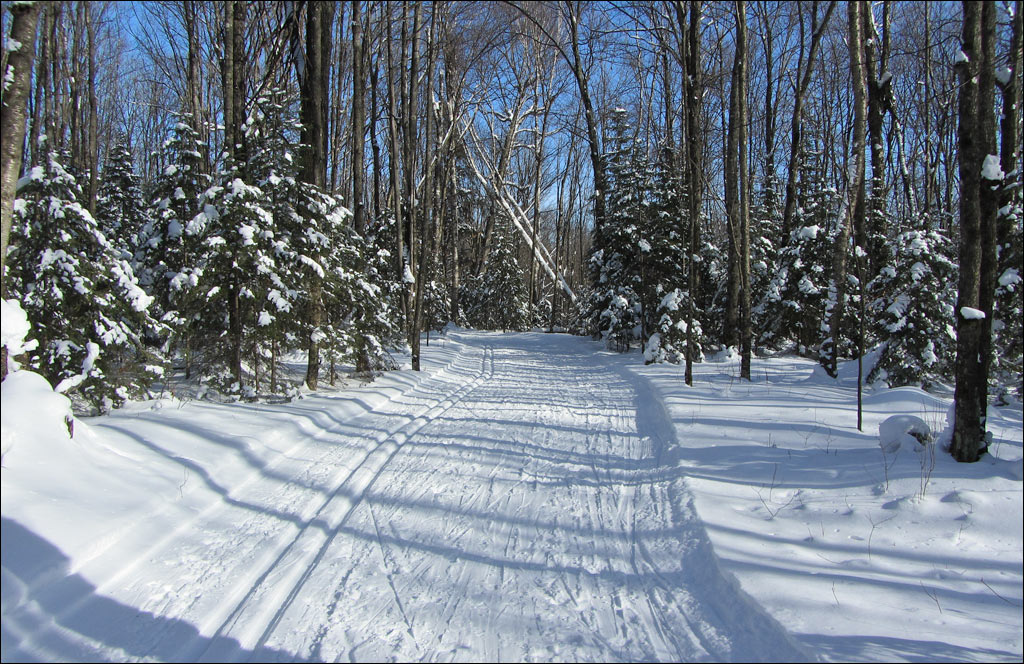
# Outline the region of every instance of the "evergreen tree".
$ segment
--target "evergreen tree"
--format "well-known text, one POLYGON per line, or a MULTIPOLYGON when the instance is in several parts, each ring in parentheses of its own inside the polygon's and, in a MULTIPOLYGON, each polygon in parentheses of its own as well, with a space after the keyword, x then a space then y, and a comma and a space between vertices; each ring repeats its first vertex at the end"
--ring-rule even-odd
POLYGON ((877 337, 883 344, 879 360, 868 376, 868 381, 884 380, 891 386, 922 384, 926 387, 933 381, 948 379, 951 375, 955 354, 956 335, 953 307, 957 270, 952 258, 954 247, 950 240, 936 231, 909 231, 899 235, 894 242, 892 263, 882 268, 879 275, 867 286, 870 292, 881 292, 885 294, 872 302, 870 307, 876 326, 877 337))
POLYGON ((18 184, 18 198, 15 202, 9 282, 10 293, 22 302, 39 344, 29 358, 29 366, 46 377, 58 391, 66 391, 87 401, 96 412, 106 412, 143 393, 153 379, 163 372, 156 359, 144 346, 143 337, 157 326, 147 312, 152 299, 142 290, 126 257, 107 238, 94 218, 82 204, 83 193, 76 180, 50 152, 44 166, 35 166, 18 184))
POLYGON ((135 252, 140 243, 140 234, 149 223, 149 210, 144 201, 139 178, 134 171, 134 162, 131 151, 123 135, 110 149, 102 172, 97 197, 96 217, 101 229, 114 246, 132 261, 134 270, 140 267, 135 261, 135 252))
MULTIPOLYGON (((764 180, 759 200, 751 212, 751 264, 751 292, 754 297, 767 292, 770 284, 778 270, 779 250, 783 243, 782 230, 783 217, 782 204, 778 193, 780 185, 776 176, 771 175, 764 180)), ((753 315, 754 335, 755 341, 761 338, 766 330, 758 328, 763 322, 762 317, 753 315)))
MULTIPOLYGON (((672 152, 665 148, 660 154, 650 179, 651 189, 647 223, 645 230, 650 249, 643 253, 643 292, 641 296, 645 318, 644 327, 647 333, 645 343, 644 355, 646 363, 659 362, 679 363, 685 359, 686 344, 687 268, 685 263, 686 245, 690 232, 687 197, 679 170, 675 165, 672 152)), ((698 319, 694 321, 695 342, 698 359, 702 357, 703 333, 698 319)))
POLYGON ((616 109, 612 116, 609 132, 609 150, 605 156, 609 191, 605 192, 605 216, 603 224, 596 230, 590 263, 594 284, 589 307, 590 330, 594 338, 602 338, 608 346, 623 352, 627 351, 632 341, 640 339, 643 327, 642 315, 644 308, 641 295, 645 290, 644 267, 652 246, 645 236, 648 203, 646 185, 643 176, 647 169, 645 162, 638 153, 625 109, 616 109))
POLYGON ((473 326, 485 329, 499 329, 503 331, 520 331, 528 329, 531 320, 528 289, 518 259, 518 248, 517 238, 506 219, 499 219, 495 228, 494 248, 489 256, 487 268, 481 277, 470 282, 463 302, 466 307, 467 316, 473 326))
POLYGON ((797 212, 797 221, 800 225, 791 233, 787 246, 779 252, 777 269, 754 313, 761 333, 758 344, 778 348, 795 341, 799 353, 806 353, 817 344, 820 336, 831 270, 829 261, 831 242, 825 227, 834 192, 823 188, 810 196, 804 205, 797 212))
POLYGON ((1020 192, 1021 183, 1019 173, 1011 203, 1001 208, 999 222, 1001 226, 999 257, 999 273, 996 295, 993 327, 995 352, 993 368, 993 374, 999 384, 1016 386, 1018 398, 1024 398, 1024 278, 1024 231, 1020 222, 1024 214, 1020 192))
POLYGON ((202 224, 190 224, 200 211, 200 196, 209 187, 210 179, 206 173, 202 150, 203 146, 192 127, 190 116, 181 114, 172 129, 171 136, 162 146, 160 162, 166 164, 155 185, 155 197, 150 217, 138 235, 138 245, 135 252, 135 264, 139 266, 139 281, 149 294, 154 297, 153 313, 166 325, 168 337, 165 349, 170 355, 179 354, 183 357, 187 376, 191 375, 192 361, 192 344, 197 332, 197 318, 205 293, 199 291, 199 282, 203 272, 198 260, 204 238, 201 234, 202 224))

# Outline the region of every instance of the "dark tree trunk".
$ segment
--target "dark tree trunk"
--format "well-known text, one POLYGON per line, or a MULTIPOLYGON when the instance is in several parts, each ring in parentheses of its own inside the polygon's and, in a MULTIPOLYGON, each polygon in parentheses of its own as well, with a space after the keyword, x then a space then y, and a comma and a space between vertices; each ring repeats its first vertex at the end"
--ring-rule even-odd
POLYGON ((868 95, 867 104, 868 143, 871 150, 871 194, 865 222, 855 229, 855 243, 868 253, 868 278, 875 276, 881 268, 887 244, 886 239, 887 230, 885 208, 887 197, 887 188, 885 180, 886 156, 884 146, 883 126, 885 114, 891 106, 891 77, 886 77, 889 46, 889 27, 890 3, 886 0, 883 4, 883 19, 882 26, 884 37, 880 43, 869 8, 863 12, 862 21, 863 26, 862 33, 865 37, 865 63, 868 95))
MULTIPOLYGON (((326 190, 327 140, 327 85, 331 45, 331 28, 334 12, 334 2, 310 2, 307 9, 305 58, 300 79, 300 113, 302 122, 301 141, 306 147, 300 170, 300 180, 326 190)), ((317 389, 320 365, 320 351, 321 327, 324 317, 321 280, 317 274, 309 270, 309 322, 310 334, 307 344, 308 355, 306 377, 306 383, 310 390, 317 389)), ((313 256, 314 261, 320 256, 313 256)))
POLYGON ((982 264, 983 203, 984 189, 981 171, 987 147, 984 116, 992 114, 992 109, 981 107, 983 70, 993 64, 987 62, 982 33, 983 13, 982 2, 964 1, 963 6, 962 51, 965 57, 956 63, 960 84, 958 141, 960 153, 959 167, 961 183, 960 207, 959 286, 956 308, 957 332, 956 383, 954 399, 955 417, 951 453, 956 460, 963 462, 976 462, 984 450, 987 408, 987 387, 984 383, 983 336, 986 329, 983 320, 972 312, 981 310, 982 264))
MULTIPOLYGON (((703 165, 702 107, 703 81, 701 59, 701 1, 692 0, 690 4, 689 27, 685 45, 687 49, 684 82, 687 141, 688 153, 686 157, 689 195, 689 216, 687 300, 687 318, 685 370, 684 379, 687 385, 693 386, 693 374, 692 365, 697 352, 693 330, 695 322, 695 299, 700 288, 697 261, 701 247, 701 209, 704 178, 703 165)), ((677 4, 677 14, 681 33, 685 23, 681 6, 677 4)))

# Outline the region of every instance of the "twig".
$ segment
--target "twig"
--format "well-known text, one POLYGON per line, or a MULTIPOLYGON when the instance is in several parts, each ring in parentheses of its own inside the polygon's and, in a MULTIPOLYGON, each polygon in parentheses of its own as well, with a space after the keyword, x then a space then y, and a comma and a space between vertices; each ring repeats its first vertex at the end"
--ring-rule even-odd
POLYGON ((937 597, 937 591, 933 590, 929 592, 928 588, 924 586, 923 582, 919 582, 921 586, 924 591, 936 604, 941 615, 942 611, 941 606, 937 597))
POLYGON ((840 604, 837 597, 835 589, 835 582, 833 579, 832 586, 832 593, 837 607, 841 606, 840 605, 840 604))
POLYGON ((186 484, 189 478, 189 470, 186 465, 183 469, 183 480, 179 487, 179 497, 183 499, 183 488, 186 484))
POLYGON ((1007 599, 1002 596, 997 592, 981 577, 981 583, 985 585, 994 595, 1008 604, 1020 608, 1021 605, 1011 601, 1007 599))
POLYGON ((874 522, 869 513, 867 517, 872 526, 871 530, 869 534, 868 543, 868 550, 869 560, 871 560, 872 553, 871 552, 871 543, 874 532, 877 526, 881 525, 890 520, 891 520, 897 516, 893 515, 879 522, 874 522))

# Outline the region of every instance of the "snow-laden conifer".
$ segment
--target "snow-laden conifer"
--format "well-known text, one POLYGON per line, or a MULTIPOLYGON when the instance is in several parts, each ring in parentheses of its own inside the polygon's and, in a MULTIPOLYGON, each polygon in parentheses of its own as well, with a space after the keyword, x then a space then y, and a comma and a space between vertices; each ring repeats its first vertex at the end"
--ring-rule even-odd
POLYGON ((868 376, 868 382, 883 380, 891 386, 927 384, 950 379, 956 348, 954 309, 957 269, 953 260, 954 248, 950 240, 936 230, 902 232, 892 244, 892 263, 883 267, 878 276, 867 286, 870 292, 884 294, 871 302, 870 308, 875 326, 875 333, 882 346, 878 361, 868 376))
POLYGON ((8 291, 20 301, 29 318, 38 346, 29 355, 29 367, 45 376, 57 390, 85 400, 95 412, 106 412, 141 394, 162 370, 142 341, 157 325, 148 312, 152 298, 143 291, 126 256, 110 242, 91 213, 81 203, 83 196, 79 183, 61 164, 55 154, 49 152, 45 164, 33 166, 19 182, 12 227, 8 291))

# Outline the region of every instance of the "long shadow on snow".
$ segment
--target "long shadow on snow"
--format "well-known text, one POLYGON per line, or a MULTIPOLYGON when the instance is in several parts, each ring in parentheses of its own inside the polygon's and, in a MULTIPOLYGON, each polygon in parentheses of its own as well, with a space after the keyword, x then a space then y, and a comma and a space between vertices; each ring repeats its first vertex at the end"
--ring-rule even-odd
MULTIPOLYGON (((236 640, 219 637, 213 639, 200 635, 196 627, 182 620, 160 617, 97 594, 94 586, 80 575, 69 573, 69 559, 51 543, 13 520, 4 516, 0 522, 3 544, 0 556, 3 578, 2 652, 4 661, 103 661, 112 654, 133 658, 156 658, 163 661, 177 661, 177 645, 200 642, 206 647, 230 647, 245 660, 256 659, 253 652, 242 649, 236 640), (22 642, 22 634, 46 632, 45 650, 22 642), (79 600, 87 601, 87 609, 59 619, 62 609, 79 600), (104 652, 105 648, 114 649, 115 653, 104 652)), ((260 660, 300 661, 291 653, 261 649, 260 660)))

